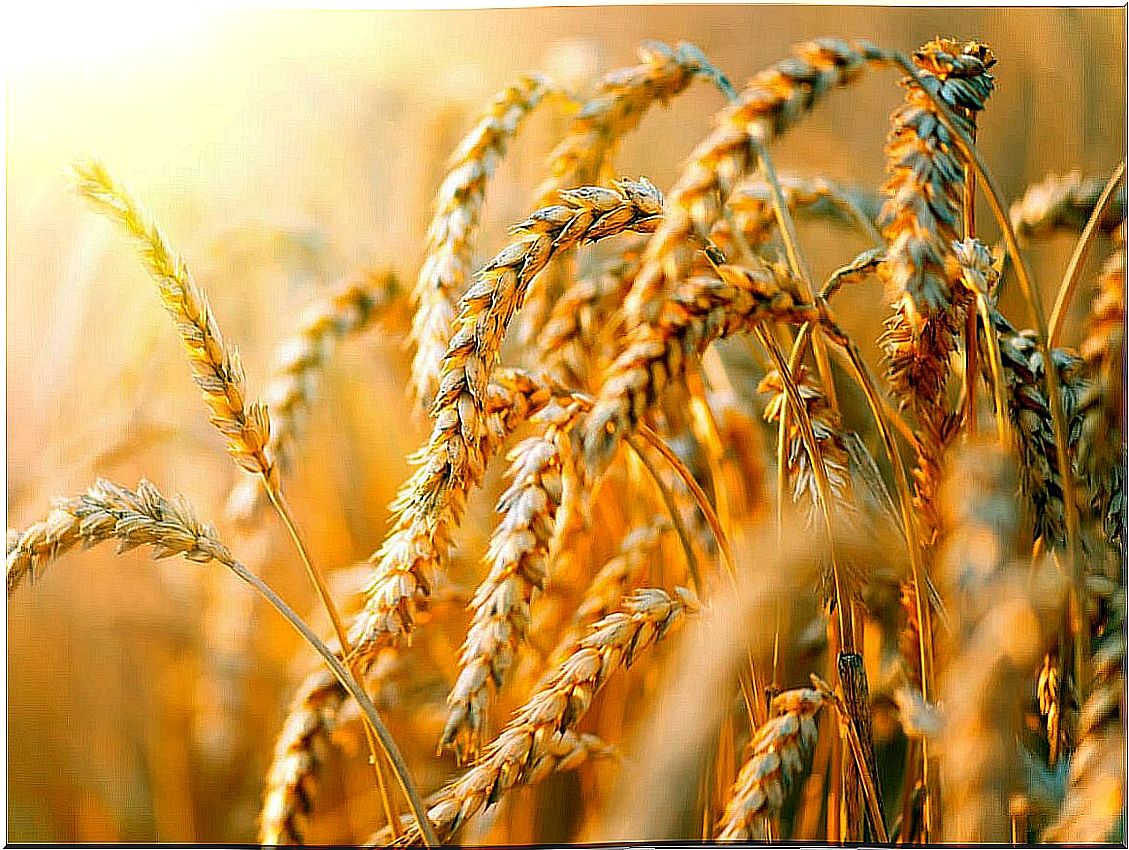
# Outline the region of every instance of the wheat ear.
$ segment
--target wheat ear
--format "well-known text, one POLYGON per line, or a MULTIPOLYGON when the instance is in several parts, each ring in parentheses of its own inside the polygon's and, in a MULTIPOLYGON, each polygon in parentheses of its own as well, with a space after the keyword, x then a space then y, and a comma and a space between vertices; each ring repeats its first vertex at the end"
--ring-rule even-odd
POLYGON ((732 788, 716 836, 717 841, 746 841, 764 838, 763 828, 764 818, 779 812, 783 806, 789 789, 801 773, 817 737, 816 716, 824 704, 823 695, 812 689, 796 689, 779 694, 772 702, 773 718, 759 728, 747 748, 748 756, 732 788))
MULTIPOLYGON (((778 180, 786 207, 795 216, 802 214, 808 217, 855 225, 877 245, 884 244, 875 226, 881 204, 876 196, 858 189, 844 186, 823 177, 806 177, 781 175, 778 180)), ((740 183, 733 191, 728 200, 728 204, 747 244, 755 248, 767 242, 772 236, 778 222, 774 207, 772 187, 765 180, 751 178, 740 183)))
MULTIPOLYGON (((551 757, 555 742, 575 728, 610 675, 622 667, 630 667, 638 655, 670 632, 685 614, 697 611, 697 598, 681 588, 672 596, 659 589, 640 589, 624 600, 620 609, 594 624, 575 650, 548 681, 540 686, 469 770, 432 798, 428 814, 439 840, 449 842, 459 827, 512 789, 540 776, 545 758, 551 757)), ((418 831, 412 827, 398 846, 419 843, 418 831)))
POLYGON ((525 75, 498 94, 472 130, 466 135, 450 158, 447 173, 437 193, 435 212, 427 233, 427 252, 417 278, 415 290, 416 311, 413 318, 412 335, 415 351, 412 363, 412 389, 417 400, 425 410, 430 406, 438 386, 440 369, 457 313, 458 301, 472 275, 472 255, 488 183, 525 118, 548 96, 557 90, 552 82, 541 74, 525 75))
MULTIPOLYGON (((1021 487, 1030 499, 1034 510, 1035 536, 1043 538, 1050 547, 1060 549, 1066 544, 1065 495, 1064 477, 1076 475, 1073 465, 1064 470, 1059 468, 1050 409, 1045 391, 1045 365, 1037 336, 1030 330, 1016 331, 1001 314, 993 310, 992 318, 1007 388, 1008 415, 1017 435, 1022 462, 1021 487)), ((1057 375, 1062 408, 1069 424, 1069 452, 1073 453, 1080 432, 1079 407, 1084 390, 1077 356, 1061 349, 1052 349, 1051 356, 1057 375)))
POLYGON ((448 717, 441 739, 441 747, 453 748, 461 763, 476 754, 485 725, 490 682, 498 689, 504 684, 531 622, 529 607, 534 594, 542 590, 548 576, 549 554, 563 495, 563 464, 573 453, 561 444, 574 439, 573 429, 580 416, 589 409, 589 402, 579 398, 559 397, 532 418, 540 433, 520 443, 511 454, 511 483, 496 507, 503 515, 491 539, 488 556, 489 571, 471 601, 472 619, 460 657, 460 672, 448 698, 448 717))
POLYGON ((1115 843, 1118 825, 1124 823, 1125 777, 1125 717, 1124 713, 1125 671, 1124 584, 1117 593, 1117 609, 1111 618, 1092 658, 1093 675, 1092 689, 1081 711, 1078 729, 1078 741, 1070 762, 1069 783, 1061 809, 1054 821, 1041 836, 1042 841, 1054 843, 1085 844, 1115 843))
MULTIPOLYGON (((554 203, 559 191, 590 184, 607 184, 612 176, 610 162, 617 148, 655 103, 665 104, 688 88, 696 78, 712 79, 723 92, 731 92, 730 84, 697 47, 684 41, 673 48, 661 41, 647 41, 639 48, 639 64, 610 72, 601 81, 595 94, 584 102, 564 137, 551 154, 548 177, 538 190, 541 205, 554 203)), ((572 275, 561 273, 555 263, 530 292, 521 328, 523 344, 534 343, 543 331, 553 305, 567 287, 566 282, 572 275)))
POLYGON ((120 553, 142 545, 151 545, 155 559, 179 554, 190 560, 203 563, 216 559, 226 563, 232 560, 230 552, 219 540, 213 526, 199 522, 188 504, 181 499, 166 500, 152 484, 142 479, 135 492, 100 478, 85 494, 76 498, 58 500, 47 519, 31 526, 19 535, 7 556, 7 588, 10 596, 26 575, 34 579, 47 565, 79 543, 85 548, 110 540, 118 540, 120 553))
MULTIPOLYGON (((391 272, 369 274, 360 279, 345 281, 317 301, 306 311, 295 332, 277 348, 273 375, 264 390, 263 396, 271 411, 271 429, 268 450, 283 475, 292 467, 305 424, 322 375, 337 345, 347 337, 363 332, 384 313, 396 297, 399 285, 391 272)), ((227 502, 226 514, 239 522, 251 522, 265 504, 264 493, 253 478, 242 478, 234 485, 227 502)))
POLYGON ((394 503, 400 516, 382 548, 373 557, 374 577, 367 591, 366 607, 354 625, 355 643, 370 644, 411 629, 411 608, 417 589, 428 594, 439 552, 445 551, 448 531, 462 511, 466 490, 483 475, 489 442, 489 384, 504 333, 529 284, 556 252, 631 230, 650 233, 662 211, 662 196, 648 180, 618 182, 615 188, 585 187, 561 193, 561 203, 540 209, 513 229, 518 237, 480 272, 478 280, 463 297, 460 318, 443 363, 442 377, 432 412, 434 423, 429 442, 416 457, 419 466, 394 503))
MULTIPOLYGON (((844 510, 850 511, 854 501, 850 475, 850 458, 839 414, 829 404, 817 379, 802 365, 792 371, 792 377, 809 416, 835 503, 828 508, 833 511, 844 510)), ((790 416, 786 436, 786 467, 792 486, 791 498, 793 502, 810 501, 809 521, 813 523, 820 509, 819 490, 810 458, 804 448, 801 432, 794 418, 790 416)), ((770 394, 770 398, 765 407, 764 417, 767 422, 778 422, 788 401, 779 372, 771 370, 758 385, 758 392, 770 394)))
POLYGON ((342 707, 348 695, 330 671, 319 669, 308 676, 299 689, 277 740, 267 781, 263 804, 260 814, 259 843, 265 845, 304 844, 304 820, 312 814, 316 778, 342 707))
MULTIPOLYGON (((1025 241, 1048 237, 1059 231, 1081 232, 1096 207, 1106 182, 1102 177, 1083 177, 1076 170, 1063 175, 1049 174, 1041 181, 1028 187, 1022 198, 1010 206, 1009 217, 1017 236, 1025 241)), ((1125 190, 1122 189, 1098 225, 1103 232, 1111 233, 1125 220, 1125 190)))
POLYGON ((585 457, 591 475, 605 469, 620 440, 633 433, 641 419, 669 385, 682 376, 688 358, 701 354, 713 340, 756 328, 766 321, 802 322, 818 316, 815 308, 798 301, 795 284, 783 270, 766 266, 751 268, 727 265, 718 267, 720 276, 702 275, 683 282, 663 303, 661 313, 634 328, 621 355, 612 363, 584 431, 585 457))
POLYGON ((116 221, 137 241, 143 261, 156 283, 162 303, 174 321, 188 354, 195 380, 211 413, 211 422, 226 438, 228 451, 239 465, 248 471, 272 480, 276 472, 269 452, 270 422, 266 407, 256 403, 247 404, 242 365, 236 349, 226 346, 206 296, 196 283, 183 260, 175 253, 155 223, 125 189, 112 178, 100 162, 76 164, 74 171, 78 190, 100 211, 116 221))
POLYGON ((666 219, 648 244, 643 267, 625 304, 627 312, 634 320, 652 318, 661 308, 660 294, 674 286, 686 275, 696 251, 693 237, 707 238, 727 199, 738 182, 755 164, 752 143, 757 140, 766 142, 788 130, 834 87, 851 82, 868 62, 884 62, 884 54, 871 44, 851 44, 833 39, 818 39, 795 46, 792 56, 757 74, 740 94, 734 104, 721 111, 714 130, 694 151, 668 198, 666 219))
POLYGON ((1124 441, 1125 297, 1125 228, 1123 224, 1117 231, 1118 247, 1105 263, 1099 275, 1088 321, 1087 332, 1080 348, 1088 381, 1080 406, 1083 424, 1079 447, 1079 468, 1087 481, 1091 509, 1102 524, 1105 536, 1112 547, 1121 548, 1125 541, 1125 490, 1122 457, 1124 441))

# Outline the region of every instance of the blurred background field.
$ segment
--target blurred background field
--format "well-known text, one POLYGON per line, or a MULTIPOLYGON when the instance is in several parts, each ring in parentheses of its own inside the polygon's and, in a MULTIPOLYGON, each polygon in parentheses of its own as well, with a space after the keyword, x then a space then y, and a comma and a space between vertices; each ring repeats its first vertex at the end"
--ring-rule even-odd
MULTIPOLYGON (((100 474, 131 487, 146 476, 167 493, 182 492, 243 557, 324 630, 325 624, 281 527, 268 516, 262 534, 244 535, 223 523, 224 498, 237 473, 208 424, 174 334, 128 244, 74 196, 65 169, 77 157, 96 155, 149 206, 209 294, 221 325, 243 354, 252 394, 264 386, 274 348, 321 289, 366 268, 392 268, 410 289, 445 159, 491 97, 522 71, 541 69, 582 93, 607 71, 633 62, 640 41, 693 41, 738 84, 799 41, 821 35, 866 38, 907 52, 936 34, 985 40, 997 54, 997 90, 980 122, 979 145, 1009 199, 1051 171, 1106 176, 1125 153, 1124 9, 911 9, 848 7, 640 6, 409 13, 262 11, 186 17, 169 27, 94 28, 47 51, 20 56, 12 72, 7 121, 7 526, 18 529, 45 515, 52 496, 79 494, 100 474)), ((276 615, 251 602, 227 573, 175 560, 152 566, 141 553, 116 558, 107 548, 71 557, 11 599, 8 610, 8 841, 252 841, 265 768, 293 686, 313 662, 276 615)), ((378 330, 344 345, 329 371, 289 493, 319 560, 335 569, 341 599, 359 584, 354 565, 380 544, 391 498, 426 430, 405 401, 407 313, 394 310, 378 330)), ((902 97, 894 71, 874 71, 821 106, 775 152, 779 170, 875 188, 882 182, 887 116, 902 97)), ((620 175, 646 175, 665 190, 723 102, 719 93, 699 83, 667 108, 650 113, 616 156, 620 175)), ((488 189, 482 259, 502 246, 506 227, 529 213, 548 153, 569 119, 562 108, 535 112, 488 189)), ((888 309, 877 286, 847 291, 839 309, 858 339, 873 340, 888 309)), ((351 835, 347 809, 332 806, 367 775, 358 770, 327 781, 323 841, 351 835)), ((1072 244, 1065 236, 1040 245, 1031 258, 1048 304, 1072 244)), ((472 566, 484 548, 492 499, 484 493, 459 539, 461 559, 472 566)), ((855 256, 824 247, 819 224, 801 232, 818 277, 855 256)))

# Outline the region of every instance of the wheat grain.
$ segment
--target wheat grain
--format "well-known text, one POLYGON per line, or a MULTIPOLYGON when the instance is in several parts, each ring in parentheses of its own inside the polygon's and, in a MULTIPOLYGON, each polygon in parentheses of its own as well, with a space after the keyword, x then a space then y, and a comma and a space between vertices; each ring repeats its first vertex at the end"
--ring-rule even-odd
POLYGON ((193 278, 184 262, 173 250, 157 226, 127 191, 112 178, 101 163, 93 162, 75 165, 75 177, 78 190, 102 212, 116 221, 137 241, 142 259, 157 285, 158 293, 165 308, 174 321, 188 354, 195 380, 211 413, 210 421, 226 438, 228 451, 239 465, 248 471, 270 479, 276 474, 269 450, 270 422, 266 407, 256 403, 247 404, 243 369, 237 350, 226 346, 208 300, 193 278))
POLYGON ((718 841, 746 841, 764 838, 764 818, 780 811, 790 788, 803 769, 817 736, 816 716, 824 703, 823 695, 809 688, 784 692, 773 699, 772 709, 774 717, 758 729, 747 747, 748 755, 733 786, 716 836, 718 841))
POLYGON ((530 620, 529 606, 535 594, 543 589, 548 576, 550 547, 563 494, 562 465, 570 453, 562 450, 561 442, 574 440, 573 429, 580 416, 588 410, 589 403, 576 397, 556 399, 532 418, 540 433, 520 443, 511 454, 511 485, 498 501, 498 511, 503 515, 491 540, 487 560, 490 569, 471 602, 473 617, 460 657, 460 673, 448 699, 448 719, 442 734, 441 747, 453 748, 460 763, 477 754, 486 719, 489 684, 502 687, 525 638, 530 620))
MULTIPOLYGON (((398 284, 391 271, 381 274, 371 273, 358 280, 347 280, 320 299, 307 310, 293 335, 283 342, 276 351, 273 374, 262 395, 271 412, 271 430, 267 448, 282 475, 291 470, 313 398, 316 394, 320 379, 336 347, 344 338, 363 332, 386 310, 396 296, 398 284)), ((228 499, 226 512, 229 518, 245 523, 252 522, 265 503, 263 490, 253 478, 242 478, 234 485, 228 499)))
POLYGON ((441 364, 448 345, 460 298, 471 275, 472 254, 488 183, 523 121, 545 98, 556 91, 554 84, 541 74, 524 75, 498 94, 474 127, 463 139, 450 158, 447 174, 438 191, 434 215, 427 233, 427 252, 417 278, 414 297, 417 305, 412 324, 412 340, 416 348, 412 364, 412 386, 415 397, 424 410, 430 406, 438 386, 441 364))

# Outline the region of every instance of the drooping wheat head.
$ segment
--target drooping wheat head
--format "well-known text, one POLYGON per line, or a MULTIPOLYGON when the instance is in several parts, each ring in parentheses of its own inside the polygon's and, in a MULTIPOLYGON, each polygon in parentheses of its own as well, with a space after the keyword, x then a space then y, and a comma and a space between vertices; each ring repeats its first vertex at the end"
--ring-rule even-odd
POLYGON ((526 116, 557 89, 549 79, 538 73, 523 76, 498 94, 474 127, 463 139, 450 158, 447 174, 438 191, 434 215, 427 233, 427 252, 419 271, 414 294, 416 305, 412 328, 415 353, 412 362, 412 387, 416 400, 424 410, 430 407, 438 386, 440 370, 458 310, 458 303, 472 275, 471 263, 487 185, 526 116))

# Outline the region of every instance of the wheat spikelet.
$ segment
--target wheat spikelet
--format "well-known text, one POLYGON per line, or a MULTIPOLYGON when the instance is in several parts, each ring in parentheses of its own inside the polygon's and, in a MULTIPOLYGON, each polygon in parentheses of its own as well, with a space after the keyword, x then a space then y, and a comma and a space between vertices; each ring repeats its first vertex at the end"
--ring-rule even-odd
MULTIPOLYGON (((1107 180, 1100 177, 1083 178, 1077 170, 1063 175, 1049 174, 1041 181, 1028 187, 1022 198, 1011 206, 1009 216, 1013 228, 1020 239, 1028 240, 1047 237, 1059 231, 1080 232, 1092 214, 1107 180)), ((1109 233, 1116 229, 1125 219, 1125 192, 1123 188, 1100 224, 1102 231, 1109 233)))
MULTIPOLYGON (((792 372, 792 376, 811 421, 813 430, 826 471, 835 504, 827 507, 831 511, 849 510, 853 502, 850 474, 850 461, 839 414, 831 408, 817 380, 802 365, 792 372)), ((786 456, 789 478, 792 484, 792 502, 810 502, 809 521, 813 522, 821 511, 817 484, 811 460, 803 446, 802 435, 794 417, 789 417, 786 439, 786 456)), ((765 408, 764 417, 767 422, 778 422, 788 402, 784 386, 777 371, 771 369, 758 386, 758 392, 772 395, 765 408)))
POLYGON ((634 327, 624 350, 609 369, 595 405, 584 429, 585 460, 594 479, 610 460, 620 439, 632 433, 639 421, 669 385, 679 379, 689 357, 700 355, 713 340, 752 329, 767 320, 799 323, 818 316, 815 308, 798 301, 794 283, 782 270, 766 266, 756 267, 720 266, 720 277, 698 276, 683 282, 663 303, 661 312, 651 321, 634 327))
POLYGON ((156 283, 163 305, 174 321, 188 354, 195 380, 211 413, 210 421, 226 438, 228 451, 239 465, 247 471, 270 478, 276 473, 269 453, 270 421, 266 408, 258 403, 247 404, 242 365, 237 350, 226 346, 206 297, 193 278, 184 262, 173 250, 157 226, 125 189, 114 180, 99 162, 76 165, 75 175, 78 191, 101 211, 116 221, 137 241, 142 259, 156 283))
POLYGON ((491 540, 488 556, 489 572, 475 594, 470 606, 474 613, 460 657, 460 673, 448 699, 448 719, 441 737, 441 747, 453 748, 460 762, 476 754, 485 725, 490 681, 498 689, 504 684, 528 629, 530 618, 529 606, 535 593, 543 589, 548 573, 549 552, 563 495, 562 465, 572 453, 562 449, 561 442, 573 440, 573 426, 590 405, 576 397, 557 399, 532 418, 540 433, 520 443, 511 454, 511 485, 500 499, 497 508, 503 515, 491 540))
POLYGON ((109 540, 118 540, 118 553, 143 545, 152 546, 154 559, 179 554, 189 560, 202 563, 215 560, 225 564, 232 564, 232 556, 218 538, 212 525, 198 522, 189 504, 179 497, 169 501, 150 483, 143 479, 135 492, 103 479, 99 479, 85 494, 76 498, 58 500, 48 519, 29 527, 10 548, 7 557, 7 584, 9 596, 27 574, 33 577, 56 558, 80 542, 87 548, 109 540))
POLYGON ((463 465, 463 476, 454 482, 445 475, 447 464, 421 465, 402 487, 393 503, 394 522, 380 550, 368 559, 376 568, 365 593, 366 606, 352 623, 350 639, 358 661, 371 657, 384 644, 411 630, 417 593, 425 597, 432 593, 440 563, 450 549, 450 536, 462 517, 468 493, 482 480, 487 459, 498 451, 509 432, 550 401, 551 391, 542 381, 516 369, 501 369, 485 390, 478 459, 474 465, 463 465), (423 500, 418 494, 443 492, 443 501, 423 500))
POLYGON ((412 363, 412 386, 415 397, 424 409, 430 406, 438 386, 439 372, 457 313, 457 302, 471 276, 472 251, 480 220, 487 184, 505 153, 509 141, 518 131, 525 117, 556 89, 553 83, 543 75, 526 75, 499 93, 475 126, 464 138, 450 158, 447 174, 438 191, 434 215, 427 233, 427 253, 420 269, 415 288, 416 311, 413 319, 412 340, 416 348, 412 363))
MULTIPOLYGON (((555 743, 576 726, 609 676, 622 667, 630 667, 638 654, 666 635, 684 616, 697 610, 698 602, 688 591, 680 589, 672 596, 659 589, 641 589, 625 599, 620 610, 594 624, 573 653, 532 696, 469 769, 430 800, 428 815, 440 840, 448 843, 458 828, 516 786, 525 784, 545 772, 544 759, 552 754, 555 743)), ((410 827, 400 846, 419 843, 418 831, 410 827)))
POLYGON ((1048 843, 1099 844, 1123 841, 1125 786, 1125 718, 1124 707, 1125 677, 1124 584, 1118 592, 1119 608, 1102 636, 1092 660, 1094 674, 1091 692, 1081 711, 1077 745, 1070 762, 1069 784, 1060 812, 1040 838, 1048 843))
POLYGON ((1117 549, 1125 543, 1125 509, 1123 454, 1124 440, 1124 394, 1123 379, 1125 367, 1124 327, 1125 323, 1125 269, 1124 224, 1118 230, 1118 248, 1103 266, 1097 282, 1097 293, 1092 303, 1087 332, 1080 349, 1089 383, 1084 391, 1080 406, 1083 424, 1079 447, 1079 469, 1087 480, 1092 510, 1102 523, 1106 539, 1117 549))
MULTIPOLYGON (((385 311, 396 295, 397 283, 392 272, 381 274, 369 274, 364 279, 347 281, 336 287, 307 310, 294 334, 280 345, 276 353, 274 372, 264 391, 264 398, 271 411, 271 430, 267 449, 283 475, 291 468, 312 399, 316 394, 320 378, 338 343, 346 337, 362 332, 385 311)), ((265 502, 263 490, 253 478, 242 478, 235 484, 228 498, 226 514, 239 522, 249 522, 258 514, 265 502)))
POLYGON ((716 836, 717 841, 746 841, 764 839, 763 820, 766 816, 779 812, 783 806, 789 789, 801 772, 815 742, 817 731, 815 718, 825 702, 822 694, 812 689, 797 689, 782 693, 773 699, 772 706, 774 717, 758 729, 747 747, 748 756, 732 788, 716 836))
POLYGON ((625 310, 634 320, 651 319, 661 309, 659 296, 684 278, 694 257, 693 235, 706 238, 733 188, 755 163, 752 142, 767 142, 786 131, 808 112, 830 89, 850 82, 868 62, 883 62, 883 54, 871 44, 853 44, 826 38, 803 43, 793 48, 793 56, 757 74, 740 94, 735 103, 722 112, 712 133, 696 148, 669 196, 666 219, 648 244, 644 265, 629 295, 625 310))

